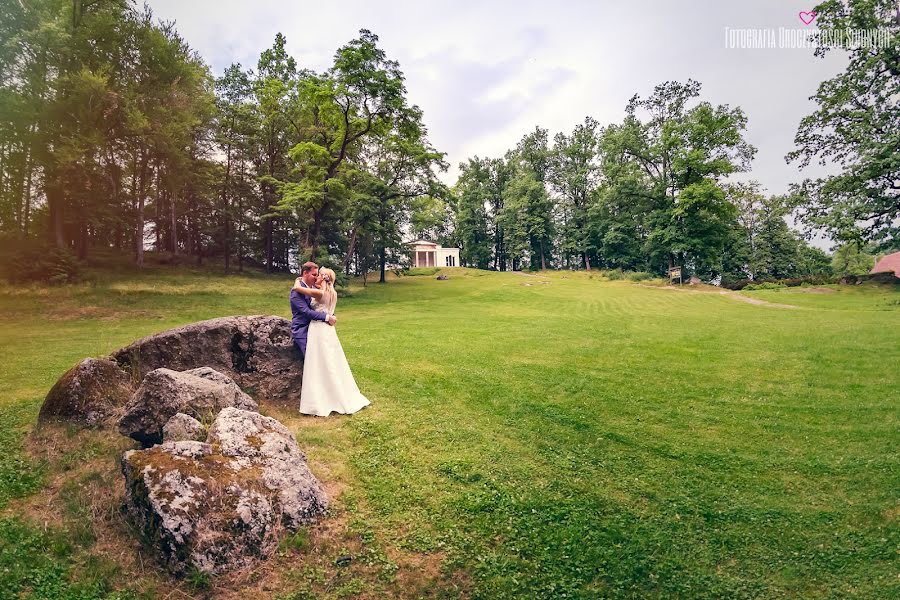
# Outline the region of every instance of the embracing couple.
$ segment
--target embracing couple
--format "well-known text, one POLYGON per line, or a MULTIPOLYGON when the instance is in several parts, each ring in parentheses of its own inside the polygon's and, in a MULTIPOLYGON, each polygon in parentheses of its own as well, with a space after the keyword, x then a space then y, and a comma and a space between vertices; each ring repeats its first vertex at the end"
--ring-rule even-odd
POLYGON ((291 327, 293 341, 304 356, 304 362, 300 406, 300 413, 326 417, 332 412, 347 414, 353 413, 368 405, 369 401, 361 394, 352 374, 334 327, 337 319, 334 313, 337 301, 337 295, 334 287, 335 275, 333 270, 326 268, 319 269, 314 262, 306 262, 301 269, 301 276, 297 278, 290 294, 290 302, 293 317, 291 327))

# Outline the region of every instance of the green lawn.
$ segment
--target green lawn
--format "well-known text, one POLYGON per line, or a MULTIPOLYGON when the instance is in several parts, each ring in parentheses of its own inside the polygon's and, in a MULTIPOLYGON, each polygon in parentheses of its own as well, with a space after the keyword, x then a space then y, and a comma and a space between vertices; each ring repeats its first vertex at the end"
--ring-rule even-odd
MULTIPOLYGON (((445 269, 451 278, 406 277, 360 289, 338 303, 339 334, 359 385, 374 404, 357 415, 325 420, 275 413, 296 431, 314 470, 336 494, 334 516, 272 562, 269 589, 252 577, 229 583, 194 582, 180 593, 306 598, 401 596, 499 598, 705 597, 714 598, 888 598, 900 596, 900 505, 900 418, 900 293, 897 286, 832 287, 833 293, 786 290, 747 292, 747 296, 801 307, 795 310, 749 304, 715 293, 685 293, 593 279, 586 273, 511 274, 445 269), (349 553, 354 559, 349 570, 333 560, 349 553)), ((63 371, 83 356, 105 354, 141 336, 192 321, 232 314, 288 315, 289 277, 219 276, 181 270, 98 276, 94 283, 55 289, 5 287, 0 297, 0 506, 0 597, 105 598, 160 595, 161 583, 144 584, 132 560, 116 558, 89 535, 72 542, 78 511, 46 529, 21 508, 50 493, 67 469, 58 459, 41 460, 21 448, 47 390, 63 371)), ((121 446, 93 441, 106 473, 80 475, 120 486, 114 460, 121 446)), ((94 437, 68 432, 74 446, 94 437)))

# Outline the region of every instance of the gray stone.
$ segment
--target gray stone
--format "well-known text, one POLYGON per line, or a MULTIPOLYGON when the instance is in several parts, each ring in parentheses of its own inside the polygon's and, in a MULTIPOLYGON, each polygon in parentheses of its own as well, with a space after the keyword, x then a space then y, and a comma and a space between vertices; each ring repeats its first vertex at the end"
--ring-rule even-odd
POLYGON ((207 441, 219 448, 223 456, 234 457, 240 465, 256 464, 261 470, 261 478, 269 490, 277 490, 282 514, 283 524, 289 528, 295 528, 311 521, 326 508, 328 502, 324 492, 306 465, 306 458, 295 438, 287 428, 275 419, 256 413, 233 408, 225 408, 219 415, 209 430, 207 441))
POLYGON ((131 377, 114 362, 106 359, 88 358, 81 361, 62 376, 48 393, 41 408, 38 419, 39 423, 55 420, 62 420, 90 427, 102 425, 107 419, 117 414, 132 395, 133 386, 131 377))
POLYGON ((126 512, 167 568, 175 574, 182 574, 192 566, 200 571, 217 574, 249 567, 269 555, 276 547, 279 534, 285 530, 293 531, 322 515, 327 507, 327 498, 320 484, 309 470, 306 459, 293 436, 280 422, 255 412, 226 407, 218 415, 210 428, 206 443, 195 441, 166 442, 146 450, 134 450, 124 453, 123 468, 126 484, 126 512))
POLYGON ((139 340, 113 354, 113 358, 125 369, 136 373, 139 380, 149 372, 162 367, 180 371, 206 366, 229 376, 261 402, 272 402, 287 406, 299 406, 302 377, 302 357, 291 341, 290 321, 274 316, 230 316, 204 321, 165 331, 139 340))
POLYGON ((183 413, 177 413, 167 421, 163 428, 163 441, 205 441, 207 436, 207 432, 202 423, 190 416, 183 413))
POLYGON ((119 426, 119 432, 140 442, 146 446, 159 443, 163 440, 163 427, 176 413, 184 413, 204 423, 210 423, 219 411, 227 407, 237 407, 253 411, 258 410, 258 405, 229 378, 208 368, 204 367, 183 372, 179 372, 164 368, 157 369, 148 373, 138 389, 126 405, 119 426))

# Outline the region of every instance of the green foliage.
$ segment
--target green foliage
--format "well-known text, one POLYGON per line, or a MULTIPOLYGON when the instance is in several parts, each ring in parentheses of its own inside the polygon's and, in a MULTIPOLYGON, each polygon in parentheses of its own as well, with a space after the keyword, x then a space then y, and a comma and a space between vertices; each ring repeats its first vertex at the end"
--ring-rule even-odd
POLYGON ((210 574, 191 566, 185 575, 185 580, 190 587, 197 591, 202 591, 209 590, 212 585, 212 579, 210 574))
POLYGON ((759 290, 774 290, 781 289, 786 287, 784 284, 772 282, 762 282, 764 283, 753 284, 753 283, 746 285, 743 289, 748 291, 759 290))
POLYGON ((759 186, 755 181, 745 184, 733 184, 725 188, 729 201, 736 206, 737 218, 730 235, 726 240, 722 271, 723 282, 729 283, 748 278, 755 280, 793 278, 814 275, 831 275, 830 257, 821 250, 810 246, 796 232, 789 229, 786 219, 790 213, 791 200, 783 197, 766 197, 760 193, 759 186))
POLYGON ((875 257, 867 253, 860 248, 860 244, 851 242, 838 247, 834 252, 832 259, 832 266, 833 272, 837 275, 867 275, 875 265, 875 257))
POLYGON ((553 150, 549 161, 548 180, 551 186, 559 195, 558 209, 561 222, 559 249, 564 256, 576 257, 576 263, 589 269, 591 256, 596 250, 588 225, 588 212, 591 201, 600 182, 600 167, 597 154, 601 129, 600 123, 588 116, 583 123, 577 125, 570 136, 560 133, 555 136, 553 150))
MULTIPOLYGON (((809 228, 823 230, 838 241, 872 241, 887 250, 900 235, 900 163, 897 159, 897 149, 900 145, 900 21, 895 0, 827 0, 814 7, 818 28, 828 30, 880 30, 889 32, 891 43, 877 48, 860 47, 848 50, 849 58, 845 71, 821 83, 813 99, 817 105, 817 111, 801 120, 795 138, 796 149, 786 158, 806 166, 815 159, 824 164, 837 164, 841 170, 839 174, 813 180, 807 179, 795 186, 795 202, 800 218, 809 228)), ((822 46, 815 49, 816 56, 839 51, 822 46)))
POLYGON ((552 220, 553 204, 544 186, 532 173, 523 170, 512 180, 503 192, 503 206, 498 216, 498 221, 503 227, 506 251, 511 258, 515 269, 520 265, 525 255, 530 256, 530 267, 535 270, 546 268, 550 253, 554 228, 552 220))
POLYGON ((491 261, 493 247, 489 227, 489 219, 486 206, 490 205, 493 197, 492 187, 492 174, 490 161, 476 157, 460 165, 460 176, 454 191, 454 238, 460 249, 460 258, 462 265, 487 270, 491 261))
POLYGON ((654 278, 653 274, 646 272, 629 272, 625 273, 625 279, 635 282, 646 281, 654 278))
POLYGON ((18 250, 15 251, 5 260, 9 262, 5 265, 6 276, 10 281, 20 283, 30 282, 47 283, 56 285, 76 282, 79 274, 80 268, 77 258, 67 249, 50 246, 40 243, 22 242, 18 250))

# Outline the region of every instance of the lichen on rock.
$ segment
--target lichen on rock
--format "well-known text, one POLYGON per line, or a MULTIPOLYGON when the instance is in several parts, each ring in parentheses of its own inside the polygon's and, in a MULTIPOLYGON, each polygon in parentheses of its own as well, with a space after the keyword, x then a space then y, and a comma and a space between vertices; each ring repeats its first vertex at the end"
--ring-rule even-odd
POLYGON ((181 575, 191 566, 208 573, 217 574, 246 567, 269 555, 277 544, 278 534, 285 529, 293 531, 302 525, 311 523, 325 512, 328 502, 322 486, 309 470, 306 459, 290 431, 276 420, 255 412, 229 407, 220 412, 211 426, 206 442, 190 441, 166 442, 148 449, 128 451, 123 458, 123 471, 126 481, 126 506, 128 515, 171 572, 181 575))
POLYGON ((118 426, 120 433, 136 440, 147 446, 162 442, 164 425, 177 413, 183 413, 201 422, 210 423, 219 411, 227 407, 236 407, 254 411, 259 409, 256 402, 240 389, 230 378, 207 367, 180 372, 160 368, 148 373, 138 389, 126 405, 118 426))

